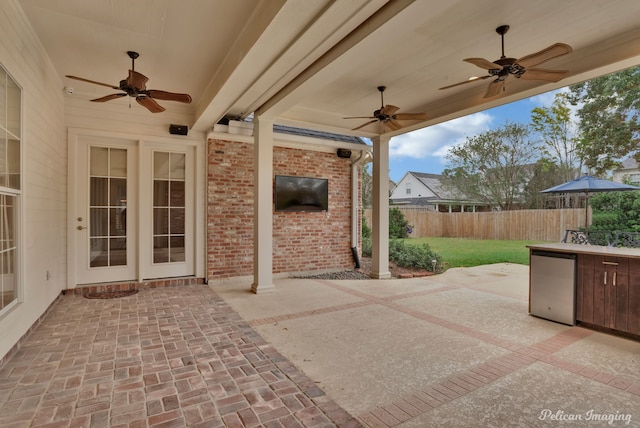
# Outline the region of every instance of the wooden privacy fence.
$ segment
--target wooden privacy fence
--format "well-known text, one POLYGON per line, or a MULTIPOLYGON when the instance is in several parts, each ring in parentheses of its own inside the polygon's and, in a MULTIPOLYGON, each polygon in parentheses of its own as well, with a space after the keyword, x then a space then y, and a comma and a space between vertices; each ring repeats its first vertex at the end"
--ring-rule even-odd
MULTIPOLYGON (((410 237, 457 237, 473 239, 504 240, 524 240, 559 241, 564 237, 566 229, 577 229, 585 226, 585 209, 577 209, 517 210, 513 211, 487 212, 468 212, 446 213, 430 211, 423 208, 393 207, 399 209, 413 228, 410 237)), ((372 225, 371 209, 365 209, 364 213, 368 226, 372 225)))

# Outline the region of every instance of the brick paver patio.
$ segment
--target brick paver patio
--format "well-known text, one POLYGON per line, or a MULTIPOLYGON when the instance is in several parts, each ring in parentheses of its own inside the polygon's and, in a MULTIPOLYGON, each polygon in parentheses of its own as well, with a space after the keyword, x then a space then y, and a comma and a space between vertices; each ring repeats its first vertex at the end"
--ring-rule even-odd
POLYGON ((142 290, 136 295, 114 299, 88 299, 75 295, 61 296, 41 323, 0 370, 0 427, 183 427, 255 427, 359 427, 360 423, 337 405, 311 380, 296 368, 263 339, 207 286, 186 286, 142 290))

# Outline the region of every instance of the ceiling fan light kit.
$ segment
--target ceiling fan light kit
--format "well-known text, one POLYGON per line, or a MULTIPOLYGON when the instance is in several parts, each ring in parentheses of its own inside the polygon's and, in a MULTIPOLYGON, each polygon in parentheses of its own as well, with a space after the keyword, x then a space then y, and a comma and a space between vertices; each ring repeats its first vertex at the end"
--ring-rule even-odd
POLYGON ((510 75, 525 80, 540 80, 552 82, 558 82, 568 74, 569 70, 550 70, 535 67, 554 58, 571 53, 572 47, 563 43, 556 43, 542 50, 519 59, 505 57, 504 38, 510 27, 506 25, 501 25, 494 30, 501 36, 501 57, 495 61, 490 61, 483 58, 467 58, 463 60, 487 71, 487 75, 476 77, 457 83, 439 88, 440 89, 447 89, 475 81, 490 78, 496 78, 488 86, 483 98, 490 98, 505 90, 505 81, 510 75))
POLYGON ((403 127, 398 121, 411 120, 426 120, 428 116, 424 113, 396 113, 401 108, 391 105, 385 105, 384 102, 383 94, 386 89, 386 86, 378 86, 377 88, 380 93, 381 101, 381 107, 373 112, 372 116, 364 116, 344 117, 344 119, 372 119, 357 127, 351 130, 358 130, 374 123, 379 122, 382 130, 388 130, 393 131, 401 129, 403 127))
POLYGON ((121 93, 116 93, 90 100, 93 102, 104 102, 123 97, 127 95, 136 99, 136 102, 146 108, 153 113, 159 113, 166 110, 155 100, 175 101, 189 104, 192 100, 190 95, 186 94, 169 92, 160 90, 150 89, 146 89, 147 77, 140 73, 135 71, 135 61, 140 55, 134 51, 127 51, 127 55, 131 58, 132 64, 127 78, 120 81, 118 86, 108 84, 70 75, 66 75, 67 78, 82 81, 99 85, 122 91, 121 93))

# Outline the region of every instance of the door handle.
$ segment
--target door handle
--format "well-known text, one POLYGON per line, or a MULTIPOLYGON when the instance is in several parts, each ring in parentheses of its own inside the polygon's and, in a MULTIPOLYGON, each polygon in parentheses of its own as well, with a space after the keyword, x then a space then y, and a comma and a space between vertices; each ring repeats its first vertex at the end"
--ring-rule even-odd
POLYGON ((604 285, 607 285, 607 271, 605 271, 604 274, 604 285))
POLYGON ((617 272, 614 272, 613 275, 612 285, 615 286, 616 286, 616 284, 617 272))
POLYGON ((88 228, 84 226, 79 226, 81 225, 77 226, 77 230, 82 230, 88 228))

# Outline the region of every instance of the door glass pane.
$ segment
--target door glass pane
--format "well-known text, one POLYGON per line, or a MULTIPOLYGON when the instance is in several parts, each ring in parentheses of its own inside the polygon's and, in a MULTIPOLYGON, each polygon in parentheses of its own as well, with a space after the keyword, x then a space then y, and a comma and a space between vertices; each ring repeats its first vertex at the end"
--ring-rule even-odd
POLYGON ((108 194, 109 182, 108 178, 90 177, 90 206, 108 206, 108 200, 109 202, 108 194))
POLYGON ((108 176, 108 153, 109 149, 100 147, 92 147, 90 154, 90 176, 100 176, 104 177, 108 176))
POLYGON ((108 238, 90 238, 90 267, 103 267, 108 266, 108 238))
POLYGON ((169 254, 168 237, 164 236, 157 236, 153 238, 154 244, 154 263, 164 263, 169 262, 169 254))
POLYGON ((171 165, 170 175, 172 179, 177 179, 184 180, 185 176, 185 154, 172 153, 170 157, 170 161, 171 165))
POLYGON ((185 262, 184 250, 185 234, 185 153, 174 153, 154 152, 153 208, 154 258, 154 263, 185 262))
POLYGON ((127 216, 127 172, 127 150, 98 147, 91 147, 90 156, 89 221, 90 267, 122 266, 127 264, 126 230, 127 216))
POLYGON ((185 208, 170 208, 170 222, 169 233, 172 235, 184 235, 185 229, 185 208))
POLYGON ((109 163, 110 175, 112 177, 126 177, 127 169, 127 161, 126 150, 122 149, 110 149, 110 165, 109 163))
POLYGON ((167 207, 169 204, 169 181, 165 180, 154 180, 153 189, 154 194, 153 195, 153 206, 167 207))
POLYGON ((177 181, 173 180, 175 181, 171 181, 171 198, 170 207, 185 207, 185 181, 177 181))
POLYGON ((169 178, 169 158, 170 154, 161 152, 154 152, 154 179, 163 178, 169 178))
POLYGON ((126 255, 126 238, 111 238, 109 241, 109 254, 110 266, 124 266, 127 264, 126 255))
POLYGON ((185 244, 184 241, 184 237, 180 237, 172 236, 170 239, 171 257, 171 261, 178 262, 185 262, 185 255, 184 248, 185 244))
POLYGON ((109 235, 108 229, 109 219, 109 208, 101 208, 91 207, 90 210, 90 216, 89 220, 90 230, 90 236, 95 237, 101 237, 109 235))
POLYGON ((168 235, 169 231, 169 208, 154 208, 153 211, 154 215, 154 219, 153 230, 154 235, 168 235))

